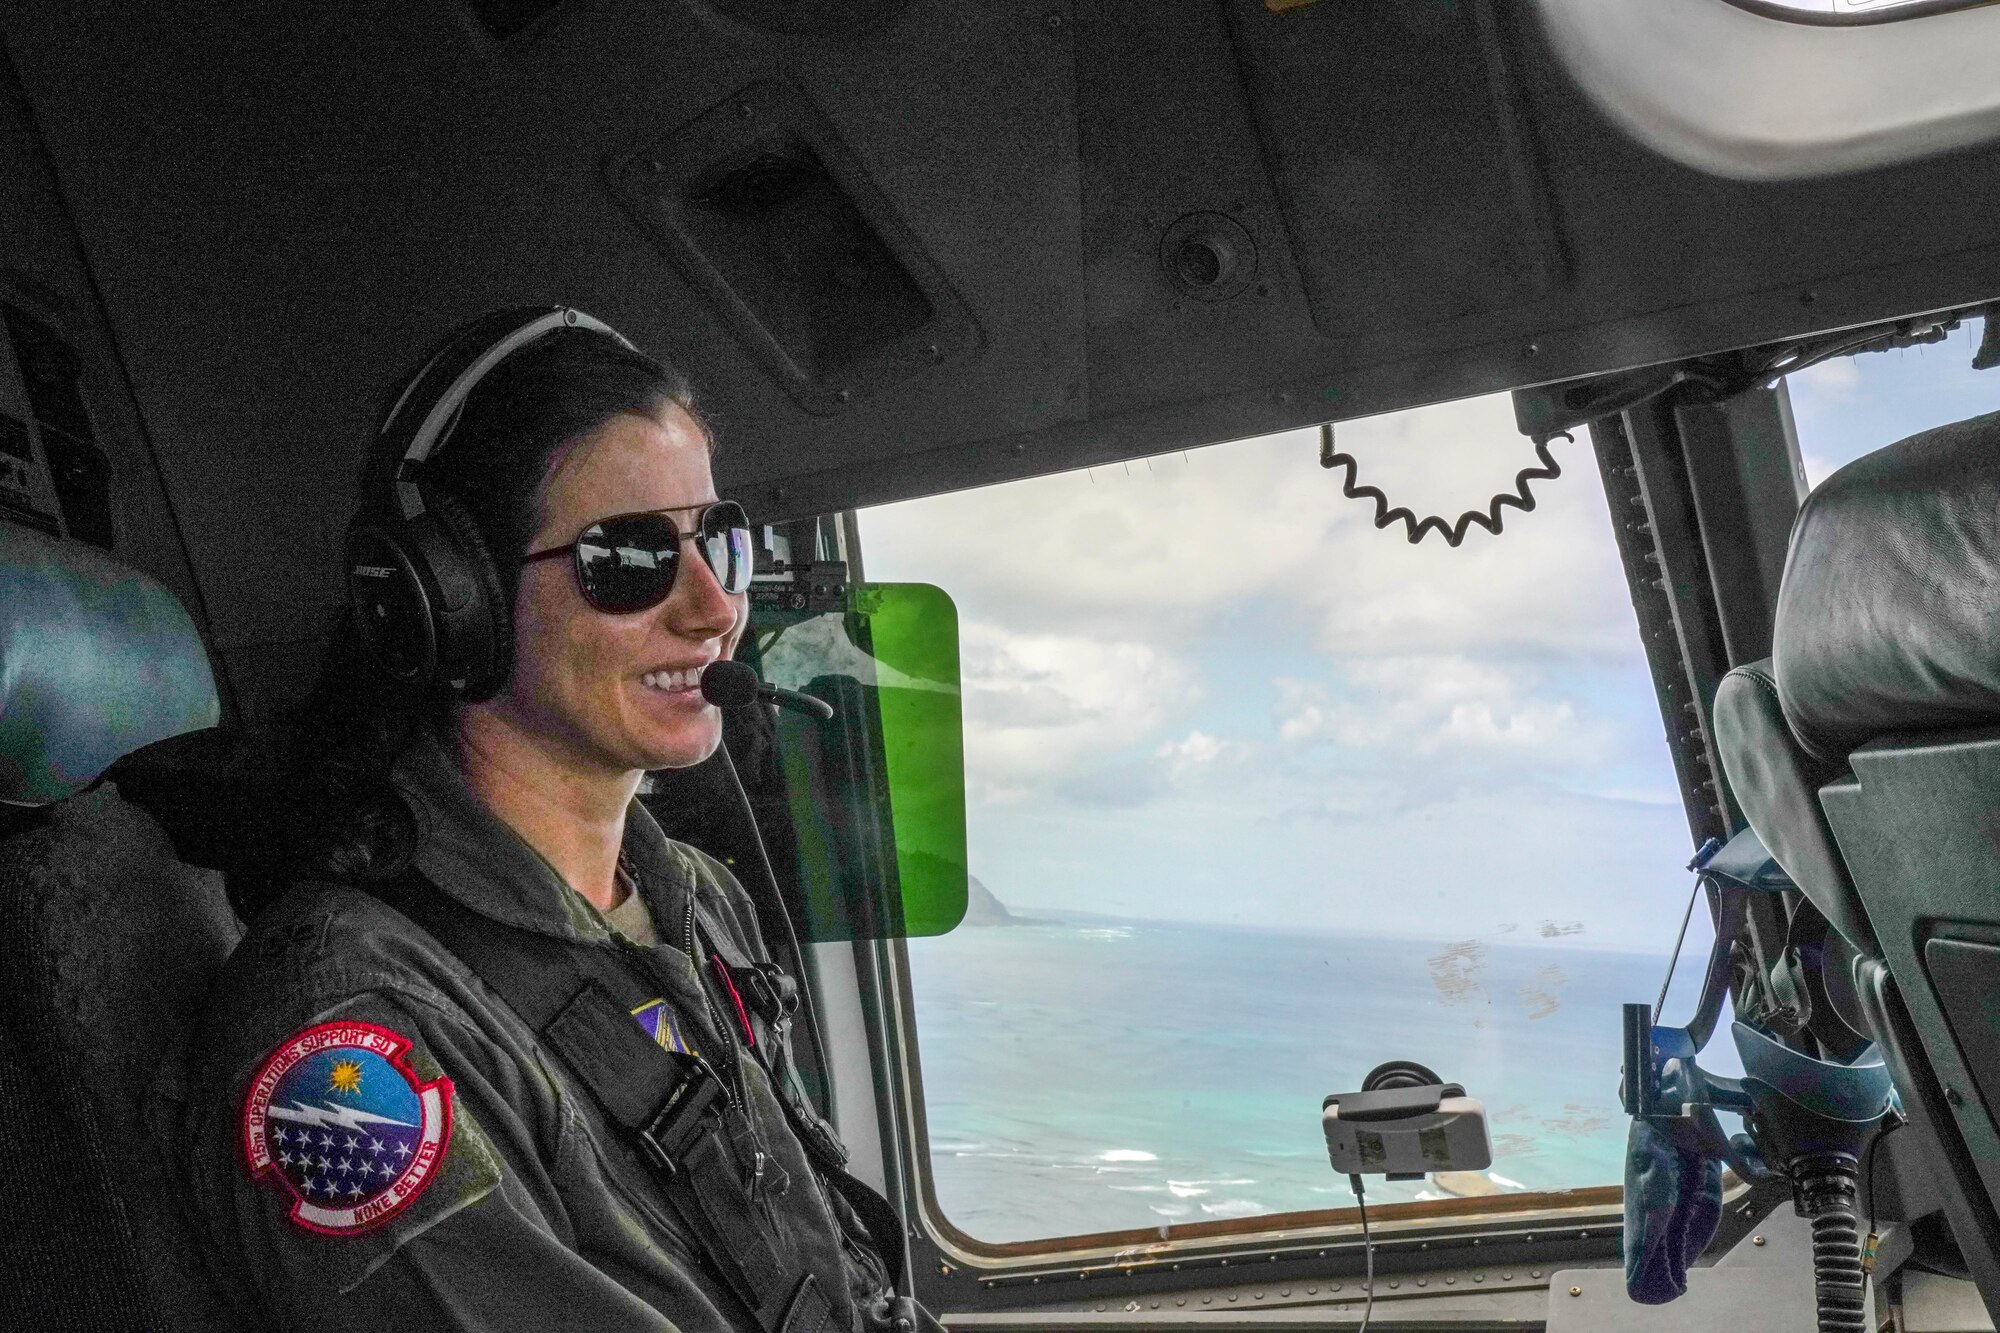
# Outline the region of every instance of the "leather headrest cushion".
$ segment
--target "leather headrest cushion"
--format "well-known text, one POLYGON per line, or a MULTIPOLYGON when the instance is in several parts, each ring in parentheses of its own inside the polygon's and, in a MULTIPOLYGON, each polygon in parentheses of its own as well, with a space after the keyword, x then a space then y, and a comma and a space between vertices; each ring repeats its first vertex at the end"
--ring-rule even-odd
POLYGON ((217 724, 221 708, 205 650, 187 613, 167 589, 92 547, 0 521, 0 801, 34 806, 65 798, 84 788, 119 757, 157 740, 217 724))
POLYGON ((1774 636, 1775 675, 1786 719, 1802 745, 1823 760, 1840 760, 1865 741, 1892 732, 2000 722, 2000 412, 1923 432, 1857 460, 1830 476, 1806 501, 1794 527, 1777 609, 1774 636))
POLYGON ((1838 774, 1842 766, 1813 758, 1798 745, 1781 713, 1768 659, 1735 668, 1724 677, 1713 704, 1713 721, 1717 748, 1736 800, 1759 839, 1797 885, 1832 924, 1857 947, 1872 947, 1873 939, 1819 799, 1819 788, 1838 774))

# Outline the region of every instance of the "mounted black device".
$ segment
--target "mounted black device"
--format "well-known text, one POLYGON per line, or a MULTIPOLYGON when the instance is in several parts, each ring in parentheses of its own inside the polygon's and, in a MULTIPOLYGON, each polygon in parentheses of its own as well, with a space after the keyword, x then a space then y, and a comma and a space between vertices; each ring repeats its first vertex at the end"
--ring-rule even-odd
POLYGON ((1432 1070, 1413 1061, 1393 1060, 1377 1066, 1364 1079, 1360 1092, 1329 1095, 1322 1104, 1323 1130, 1334 1170, 1346 1174, 1357 1202, 1363 1229, 1366 1301, 1359 1333, 1366 1333, 1371 1318, 1374 1293, 1372 1237, 1367 1219, 1362 1174, 1384 1174, 1388 1180, 1415 1180, 1435 1171, 1484 1170, 1492 1161, 1482 1103, 1465 1096, 1462 1085, 1444 1083, 1432 1070))

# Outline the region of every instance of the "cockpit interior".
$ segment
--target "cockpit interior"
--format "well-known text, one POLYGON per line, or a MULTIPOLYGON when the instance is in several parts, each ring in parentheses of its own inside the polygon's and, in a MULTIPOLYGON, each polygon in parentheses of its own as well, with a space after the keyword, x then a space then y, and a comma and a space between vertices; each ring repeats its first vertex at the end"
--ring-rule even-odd
POLYGON ((805 1088, 903 1222, 911 1293, 953 1333, 1185 1329, 1962 1330, 2000 1318, 2000 810, 2000 5, 1964 0, 466 0, 421 5, 123 6, 40 0, 0 15, 0 1225, 0 1326, 40 1330, 233 1329, 188 1238, 184 1190, 156 1139, 192 1014, 283 860, 279 748, 349 604, 340 561, 376 413, 396 374, 456 325, 508 306, 584 310, 684 370, 713 439, 715 480, 757 533, 743 658, 791 705, 730 711, 721 761, 650 775, 639 798, 665 831, 738 871, 800 999, 797 1046, 805 1088))

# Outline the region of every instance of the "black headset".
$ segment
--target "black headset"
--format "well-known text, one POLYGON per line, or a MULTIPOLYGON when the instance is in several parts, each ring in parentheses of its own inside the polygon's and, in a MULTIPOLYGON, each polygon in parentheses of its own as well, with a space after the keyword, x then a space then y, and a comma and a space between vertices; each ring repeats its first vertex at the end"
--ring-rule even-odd
POLYGON ((392 678, 410 687, 473 703, 489 698, 504 685, 513 664, 513 624, 498 566, 470 513, 454 495, 422 481, 423 465, 449 440, 468 396, 493 368, 514 352, 564 330, 583 329, 611 337, 629 349, 633 344, 599 320, 565 307, 514 307, 483 316, 454 333, 407 381, 378 427, 362 482, 360 505, 345 537, 344 560, 350 602, 364 643, 376 663, 392 678))

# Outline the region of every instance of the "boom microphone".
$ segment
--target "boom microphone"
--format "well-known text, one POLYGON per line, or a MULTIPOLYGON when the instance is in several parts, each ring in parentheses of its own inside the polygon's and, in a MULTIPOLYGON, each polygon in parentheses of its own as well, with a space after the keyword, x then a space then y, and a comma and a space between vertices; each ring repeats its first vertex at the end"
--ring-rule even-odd
POLYGON ((825 701, 813 696, 762 682, 753 669, 744 663, 723 659, 710 664, 701 673, 700 686, 703 699, 721 708, 737 708, 763 702, 815 715, 823 720, 831 720, 836 711, 825 701))

